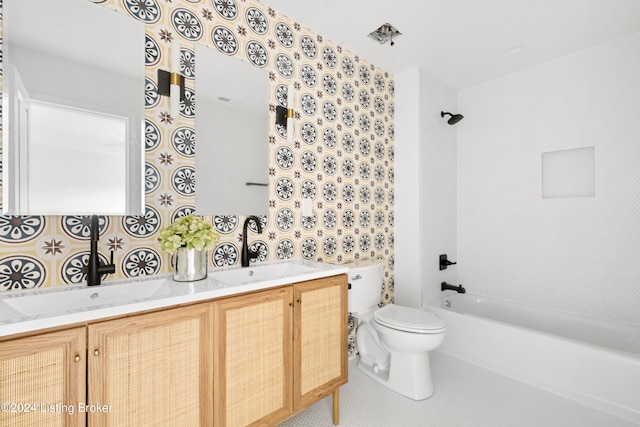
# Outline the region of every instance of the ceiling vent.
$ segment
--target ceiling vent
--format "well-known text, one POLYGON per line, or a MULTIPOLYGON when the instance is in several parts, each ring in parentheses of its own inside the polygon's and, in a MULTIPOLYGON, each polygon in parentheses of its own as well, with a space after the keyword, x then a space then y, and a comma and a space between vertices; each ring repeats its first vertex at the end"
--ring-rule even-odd
POLYGON ((383 44, 389 41, 392 47, 395 43, 392 38, 402 35, 399 31, 389 23, 385 23, 377 29, 369 34, 367 35, 371 38, 377 41, 381 44, 383 44))

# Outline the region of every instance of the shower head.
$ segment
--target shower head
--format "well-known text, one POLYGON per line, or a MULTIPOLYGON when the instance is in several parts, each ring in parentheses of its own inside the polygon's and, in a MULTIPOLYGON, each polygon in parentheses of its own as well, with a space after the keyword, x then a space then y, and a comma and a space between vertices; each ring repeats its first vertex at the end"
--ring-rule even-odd
POLYGON ((454 114, 447 112, 445 112, 441 111, 441 117, 443 117, 447 115, 451 116, 448 121, 448 125, 453 125, 457 123, 462 120, 464 116, 460 114, 454 114))

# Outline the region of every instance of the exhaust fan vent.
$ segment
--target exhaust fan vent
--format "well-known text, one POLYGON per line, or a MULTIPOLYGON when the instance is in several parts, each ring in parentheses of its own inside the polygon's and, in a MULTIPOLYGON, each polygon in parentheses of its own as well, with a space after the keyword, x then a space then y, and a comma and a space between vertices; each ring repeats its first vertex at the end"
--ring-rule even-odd
POLYGON ((393 38, 402 35, 399 31, 389 23, 385 23, 377 29, 369 34, 367 35, 371 38, 377 41, 381 44, 383 44, 389 41, 392 47, 395 43, 393 38))

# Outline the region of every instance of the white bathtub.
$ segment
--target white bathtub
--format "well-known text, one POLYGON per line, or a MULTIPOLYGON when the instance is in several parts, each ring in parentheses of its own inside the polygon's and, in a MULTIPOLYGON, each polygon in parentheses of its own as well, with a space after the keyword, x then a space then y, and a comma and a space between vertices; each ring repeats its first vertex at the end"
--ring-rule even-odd
POLYGON ((425 308, 443 318, 447 325, 445 340, 437 350, 506 375, 640 424, 640 326, 612 322, 470 294, 452 294, 442 298, 439 305, 430 305, 425 308))

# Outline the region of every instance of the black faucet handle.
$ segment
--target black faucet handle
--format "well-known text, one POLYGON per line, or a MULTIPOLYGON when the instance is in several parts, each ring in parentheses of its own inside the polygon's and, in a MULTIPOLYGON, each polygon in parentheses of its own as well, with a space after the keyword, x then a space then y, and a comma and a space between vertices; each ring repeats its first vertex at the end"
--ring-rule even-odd
POLYGON ((101 263, 98 268, 99 274, 114 274, 115 272, 114 256, 114 252, 112 249, 110 252, 110 262, 107 264, 102 265, 101 263))
POLYGON ((114 251, 112 249, 110 252, 110 261, 108 265, 106 266, 109 270, 108 273, 111 274, 115 273, 114 255, 114 251))
POLYGON ((443 270, 447 269, 448 266, 455 265, 457 264, 457 262, 453 262, 449 260, 446 254, 443 254, 439 256, 439 270, 443 270))

